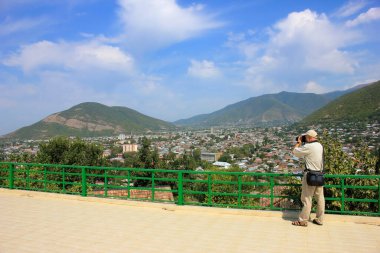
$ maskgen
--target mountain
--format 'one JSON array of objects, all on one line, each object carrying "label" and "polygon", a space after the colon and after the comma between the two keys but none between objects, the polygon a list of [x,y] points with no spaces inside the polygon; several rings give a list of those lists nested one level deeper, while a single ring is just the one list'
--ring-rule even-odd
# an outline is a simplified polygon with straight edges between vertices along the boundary
[{"label": "mountain", "polygon": [[323,106],[332,100],[331,97],[309,93],[302,93],[283,92],[276,94],[269,94],[251,98],[228,106],[222,109],[212,113],[195,116],[188,119],[182,119],[173,123],[180,126],[207,126],[230,125],[263,125],[267,124],[274,125],[296,122],[300,120],[307,115]]},{"label": "mountain", "polygon": [[20,129],[5,136],[5,138],[15,138],[26,139],[47,138],[58,135],[85,137],[103,136],[112,135],[123,133],[128,133],[132,131],[137,132],[142,132],[148,130],[159,130],[172,129],[176,128],[173,124],[147,116],[129,108],[116,106],[110,107],[102,104],[91,102],[86,102],[75,106],[67,110],[53,114],[34,124]]},{"label": "mountain", "polygon": [[271,126],[287,124],[297,122],[318,109],[324,106],[333,100],[343,95],[358,89],[368,84],[362,84],[354,87],[350,89],[322,94],[306,93],[282,92],[275,94],[268,94],[252,98],[227,106],[224,108],[209,114],[202,114],[186,119],[182,119],[174,122],[175,125],[180,126],[202,127],[219,126],[253,125],[260,126],[271,125]]},{"label": "mountain", "polygon": [[380,81],[378,81],[359,89],[354,91],[348,94],[342,96],[323,107],[318,110],[305,118],[301,123],[309,124],[314,123],[339,122],[356,121],[367,121],[376,120],[380,121]]},{"label": "mountain", "polygon": [[324,96],[329,98],[329,99],[333,100],[341,96],[352,92],[367,86],[371,84],[372,83],[367,83],[365,84],[360,84],[348,89],[344,90],[335,91],[323,94]]}]

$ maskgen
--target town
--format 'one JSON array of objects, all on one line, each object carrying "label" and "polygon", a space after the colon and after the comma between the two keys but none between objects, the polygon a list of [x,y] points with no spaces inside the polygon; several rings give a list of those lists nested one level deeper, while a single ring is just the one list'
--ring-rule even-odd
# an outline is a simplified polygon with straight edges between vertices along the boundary
[{"label": "town", "polygon": [[[213,127],[205,129],[191,130],[182,130],[170,132],[149,132],[142,134],[120,134],[116,136],[85,138],[83,140],[101,145],[104,149],[102,156],[118,166],[123,166],[125,158],[130,154],[138,151],[141,145],[141,140],[144,136],[151,141],[151,148],[157,150],[160,158],[171,153],[178,157],[185,154],[191,154],[196,150],[200,151],[201,160],[205,161],[221,169],[226,169],[232,166],[239,167],[242,171],[251,172],[299,173],[303,170],[302,163],[292,153],[296,138],[307,129],[285,126],[283,127],[251,128],[219,128]],[[351,155],[356,146],[366,144],[370,150],[375,151],[380,143],[380,123],[364,124],[352,123],[326,127],[315,126],[321,135],[326,134],[338,139],[342,143],[344,152]],[[37,155],[39,144],[48,140],[22,140],[15,141],[7,140],[0,143],[0,160],[11,160],[16,155]],[[238,152],[245,147],[249,152]],[[198,166],[197,170],[205,169]]]}]

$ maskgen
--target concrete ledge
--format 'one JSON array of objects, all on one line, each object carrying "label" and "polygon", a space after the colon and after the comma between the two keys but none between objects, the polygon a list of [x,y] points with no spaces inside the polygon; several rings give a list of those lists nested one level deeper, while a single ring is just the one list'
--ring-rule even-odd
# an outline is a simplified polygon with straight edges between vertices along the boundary
[{"label": "concrete ledge", "polygon": [[[74,195],[51,193],[33,191],[15,190],[0,188],[0,194],[11,195],[22,197],[41,198],[48,198],[64,200],[74,200],[78,201],[99,203],[147,208],[153,208],[165,211],[194,212],[199,212],[212,214],[233,215],[255,216],[260,217],[274,217],[289,220],[297,219],[298,215],[298,211],[278,211],[256,210],[243,209],[223,208],[214,207],[192,206],[181,206],[170,203],[161,203],[129,200],[92,197],[85,197]],[[325,222],[347,222],[380,226],[380,217],[358,216],[332,214],[325,214]]]}]

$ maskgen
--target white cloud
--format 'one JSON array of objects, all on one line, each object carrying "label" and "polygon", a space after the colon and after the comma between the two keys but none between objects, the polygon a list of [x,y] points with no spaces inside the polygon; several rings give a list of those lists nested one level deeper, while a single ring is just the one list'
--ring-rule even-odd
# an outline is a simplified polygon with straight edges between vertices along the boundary
[{"label": "white cloud", "polygon": [[[318,81],[323,77],[335,77],[342,75],[351,76],[358,73],[359,69],[362,68],[360,59],[365,56],[352,50],[351,47],[365,41],[364,35],[358,30],[347,27],[341,23],[334,23],[325,15],[307,9],[303,11],[291,13],[284,19],[276,23],[268,30],[267,38],[263,40],[263,36],[258,33],[255,39],[255,34],[230,34],[226,45],[235,49],[246,58],[234,63],[238,66],[245,69],[240,84],[248,87],[255,92],[266,93],[292,89],[296,91],[305,89],[305,87],[298,87],[293,83],[306,83],[310,79]],[[307,90],[323,92],[322,88],[315,85],[317,83],[309,83]]]},{"label": "white cloud", "polygon": [[307,9],[301,12],[294,12],[289,14],[287,18],[275,24],[270,35],[270,41],[267,46],[265,52],[266,56],[274,59],[281,60],[282,66],[293,66],[299,68],[322,71],[328,73],[353,73],[357,64],[355,60],[347,52],[342,49],[356,42],[360,37],[357,33],[337,26],[330,22],[326,15],[322,14],[318,14]]},{"label": "white cloud", "polygon": [[187,8],[180,7],[175,0],[118,0],[121,9],[119,15],[125,28],[125,38],[128,46],[135,46],[145,48],[157,48],[175,43],[197,36],[206,31],[212,29],[222,26],[222,23],[214,20],[211,16],[204,14],[202,5],[193,5]]},{"label": "white cloud", "polygon": [[350,56],[347,52],[341,51],[337,49],[332,49],[332,50],[321,53],[323,54],[318,54],[318,52],[312,53],[305,57],[305,63],[309,68],[325,72],[329,72],[337,74],[341,73],[346,74],[352,74],[358,66],[358,63],[352,58]]},{"label": "white cloud", "polygon": [[206,79],[219,77],[221,73],[220,73],[219,69],[215,66],[214,62],[205,60],[201,61],[191,60],[191,64],[188,69],[188,75],[195,77],[200,78]]},{"label": "white cloud", "polygon": [[132,71],[133,65],[133,58],[129,55],[123,52],[120,48],[112,46],[105,45],[91,44],[83,44],[85,45],[80,45],[74,48],[74,57],[72,64],[74,68],[78,68],[83,64],[91,66],[94,65],[100,68],[103,68],[111,70],[124,70],[128,72]]},{"label": "white cloud", "polygon": [[275,46],[284,47],[291,45],[300,46],[309,50],[310,51],[315,49],[313,48],[324,50],[330,50],[331,48],[344,47],[350,40],[355,38],[356,34],[355,34],[349,30],[344,29],[334,25],[325,14],[318,14],[308,9],[301,12],[294,12],[289,14],[287,18],[279,22],[274,26],[274,30],[272,36],[272,42]]},{"label": "white cloud", "polygon": [[371,8],[366,12],[359,15],[359,16],[352,20],[347,21],[346,24],[348,27],[352,27],[367,23],[369,23],[373,21],[380,20],[380,8],[378,7],[376,8]]},{"label": "white cloud", "polygon": [[262,48],[262,45],[260,45],[250,40],[253,40],[255,35],[256,35],[254,31],[249,31],[246,33],[229,33],[228,36],[228,40],[226,44],[227,47],[239,49],[238,50],[239,52],[248,59],[252,59],[256,57],[258,53]]},{"label": "white cloud", "polygon": [[336,16],[343,17],[347,17],[357,13],[358,12],[362,9],[368,4],[366,0],[351,0],[340,8],[335,14]]},{"label": "white cloud", "polygon": [[285,69],[288,73],[292,71],[297,72],[301,69],[304,71],[321,71],[326,73],[341,74],[350,74],[354,72],[358,64],[354,58],[345,48],[358,42],[362,39],[360,33],[341,26],[334,25],[325,14],[318,14],[308,9],[300,12],[292,12],[284,19],[276,23],[269,31],[267,41],[255,42],[255,39],[245,34],[241,34],[229,35],[227,46],[237,49],[245,57],[250,69],[262,74],[268,71],[275,71],[280,72]]},{"label": "white cloud", "polygon": [[8,66],[16,66],[21,67],[24,71],[29,72],[33,70],[46,67],[48,68],[55,67],[76,70],[96,68],[100,69],[130,72],[133,70],[133,58],[129,55],[123,52],[120,48],[112,46],[101,44],[95,42],[73,43],[60,42],[56,43],[48,41],[41,41],[36,43],[24,46],[16,53],[4,59],[2,63]]},{"label": "white cloud", "polygon": [[313,81],[309,81],[305,86],[304,92],[310,93],[314,93],[319,94],[327,92],[326,88]]},{"label": "white cloud", "polygon": [[16,20],[11,20],[10,18],[6,18],[1,24],[0,22],[0,36],[7,36],[15,33],[27,31],[34,28],[39,26],[45,22],[47,21],[43,18],[34,18],[36,19],[27,18]]}]

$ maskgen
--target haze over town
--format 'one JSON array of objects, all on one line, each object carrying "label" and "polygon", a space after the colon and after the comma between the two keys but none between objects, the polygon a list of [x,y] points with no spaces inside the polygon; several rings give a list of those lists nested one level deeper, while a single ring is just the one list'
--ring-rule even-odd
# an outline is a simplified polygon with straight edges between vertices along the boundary
[{"label": "haze over town", "polygon": [[234,1],[218,0],[202,1],[176,0],[121,0],[109,1],[5,0],[0,5],[0,116],[2,120],[0,127],[0,136],[24,126],[32,124],[53,113],[65,110],[81,102],[92,101],[110,105],[126,106],[153,117],[168,121],[172,121],[214,111],[232,103],[263,94],[287,91],[322,93],[335,90],[343,90],[358,84],[379,80],[380,66],[379,51],[380,5],[378,1],[365,0],[351,1],[250,1],[240,0]]}]

